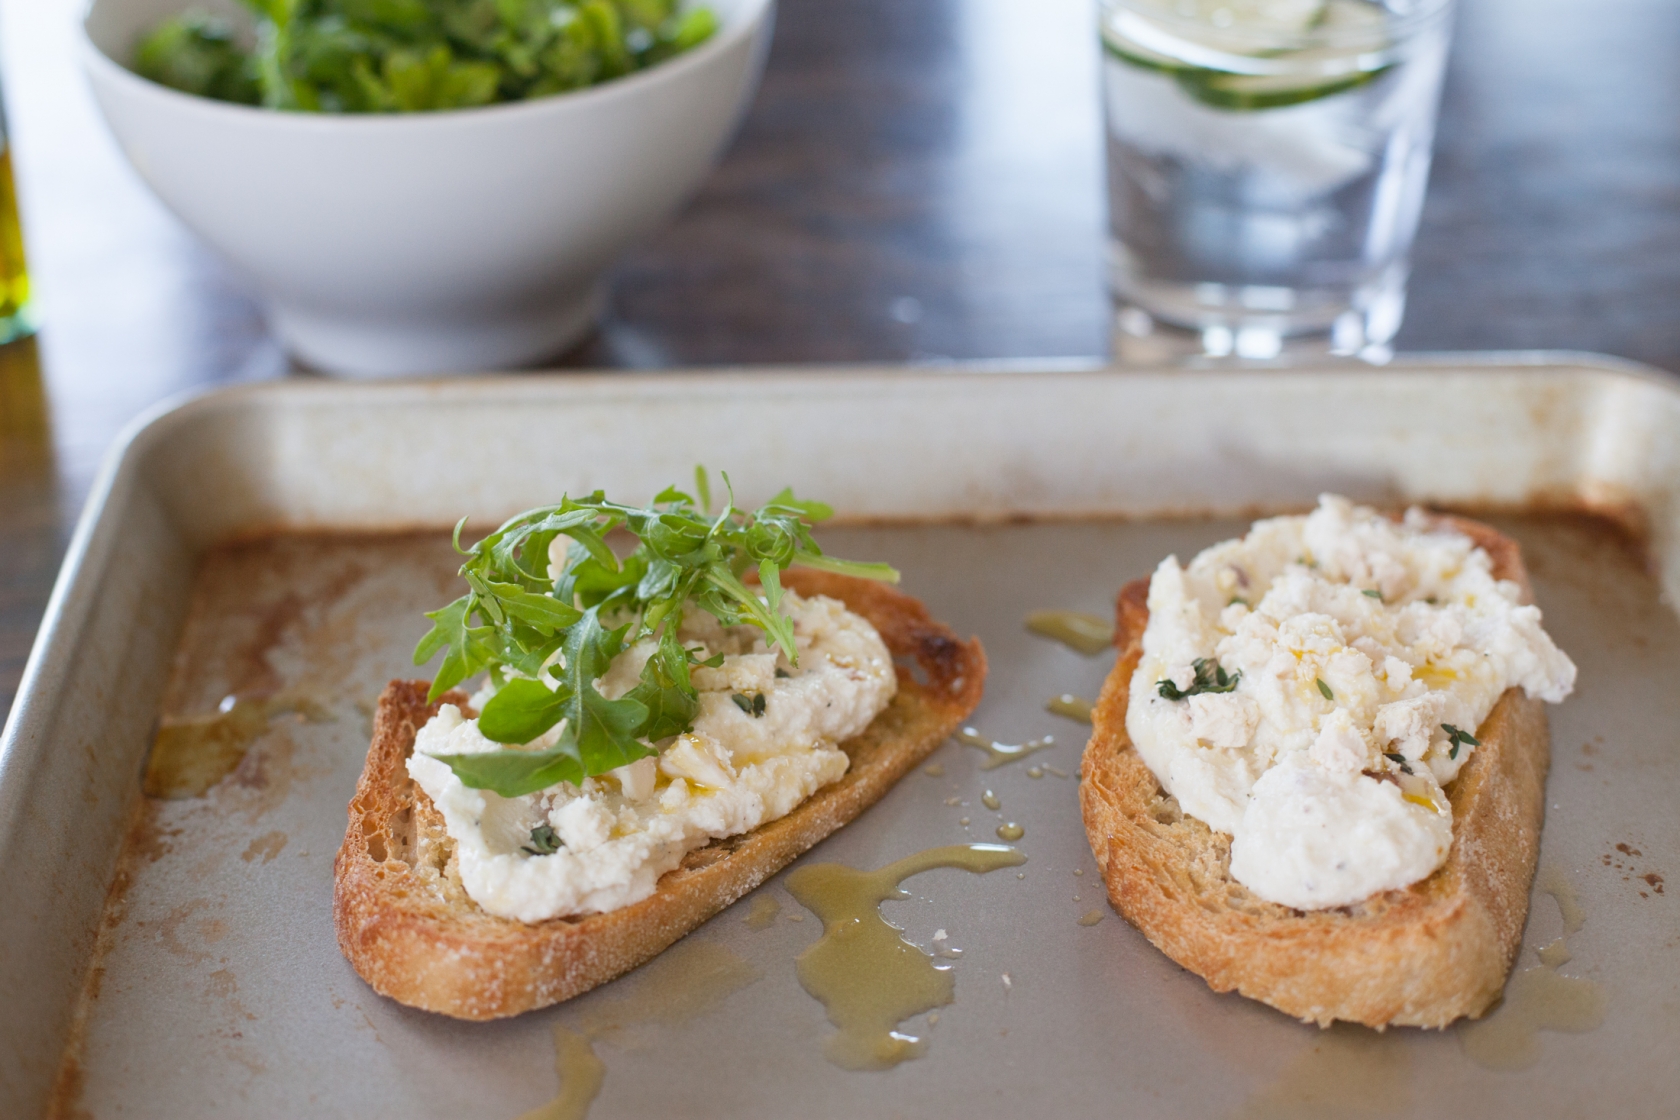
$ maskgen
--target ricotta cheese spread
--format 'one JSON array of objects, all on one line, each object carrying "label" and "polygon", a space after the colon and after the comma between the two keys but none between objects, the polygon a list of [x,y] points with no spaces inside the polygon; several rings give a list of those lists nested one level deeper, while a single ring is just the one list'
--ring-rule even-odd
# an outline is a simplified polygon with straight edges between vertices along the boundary
[{"label": "ricotta cheese spread", "polygon": [[[750,625],[726,628],[698,608],[688,611],[678,637],[703,660],[723,653],[722,666],[691,670],[700,705],[692,728],[649,757],[577,785],[565,782],[515,799],[465,786],[437,756],[499,750],[457,706],[446,704],[418,733],[407,770],[440,811],[457,851],[459,874],[469,896],[489,913],[529,922],[617,909],[646,897],[688,851],[780,818],[847,771],[848,757],[837,745],[864,730],[897,693],[892,656],[871,624],[832,598],[787,592],[781,602],[793,625],[799,665],[795,668]],[[611,700],[633,689],[657,643],[648,638],[622,651],[596,685]],[[531,850],[532,830],[547,824],[562,845],[550,855]],[[530,746],[547,749],[558,739],[558,727]],[[481,707],[488,688],[473,699]]]},{"label": "ricotta cheese spread", "polygon": [[1443,791],[1475,751],[1475,731],[1510,686],[1555,704],[1571,693],[1577,669],[1541,628],[1541,611],[1522,601],[1518,584],[1493,578],[1491,558],[1466,536],[1415,508],[1399,522],[1328,494],[1311,515],[1259,520],[1246,537],[1210,547],[1184,567],[1168,556],[1152,576],[1141,660],[1130,684],[1127,730],[1142,758],[1187,814],[1232,837],[1230,874],[1261,898],[1302,910],[1342,906],[1425,878],[1444,862],[1452,841],[1452,807]]}]

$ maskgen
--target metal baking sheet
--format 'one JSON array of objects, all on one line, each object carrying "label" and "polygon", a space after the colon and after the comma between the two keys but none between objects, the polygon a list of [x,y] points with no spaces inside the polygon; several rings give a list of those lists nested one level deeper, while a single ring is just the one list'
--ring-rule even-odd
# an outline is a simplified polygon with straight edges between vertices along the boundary
[{"label": "metal baking sheet", "polygon": [[[1385,1116],[1663,1114],[1680,1092],[1680,903],[1661,880],[1680,866],[1680,754],[1671,749],[1680,698],[1666,679],[1680,656],[1680,627],[1663,594],[1675,588],[1680,391],[1662,374],[1583,357],[1443,357],[1384,369],[1139,374],[1089,369],[851,370],[494,379],[366,387],[297,382],[220,392],[148,419],[113,458],[78,531],[0,750],[0,1115],[518,1117],[555,1097],[555,1027],[588,1033],[608,1072],[592,1120],[660,1113],[695,1117],[904,1115]],[[365,988],[336,952],[330,925],[331,867],[380,684],[406,672],[420,612],[453,595],[445,525],[470,512],[479,526],[570,489],[647,496],[700,461],[730,470],[748,504],[785,483],[834,503],[850,523],[823,534],[838,553],[891,560],[940,617],[985,641],[992,671],[975,726],[1006,742],[1053,734],[1056,744],[1026,761],[984,771],[980,751],[952,742],[871,810],[804,858],[873,868],[932,845],[987,839],[1004,819],[1024,825],[1025,867],[981,876],[941,869],[908,881],[913,898],[884,908],[922,946],[941,928],[956,947],[956,1003],[913,1024],[930,1040],[926,1056],[884,1073],[845,1073],[823,1059],[824,1011],[798,987],[792,961],[820,929],[775,879],[643,969],[568,1004],[498,1024],[465,1024],[395,1006]],[[1524,544],[1549,628],[1582,669],[1576,697],[1552,712],[1553,754],[1542,864],[1519,969],[1565,932],[1557,894],[1578,900],[1585,918],[1560,969],[1605,1000],[1604,1025],[1586,1033],[1539,1031],[1528,1069],[1488,1069],[1461,1032],[1309,1028],[1182,972],[1107,909],[1076,812],[1075,774],[1085,729],[1042,708],[1062,691],[1093,696],[1111,658],[1086,658],[1023,631],[1025,613],[1050,606],[1104,613],[1121,582],[1241,530],[1251,512],[1304,507],[1327,488],[1384,504],[1418,500],[1483,510]],[[229,776],[199,800],[141,800],[138,777],[158,720],[209,715],[226,694],[291,697]]]}]

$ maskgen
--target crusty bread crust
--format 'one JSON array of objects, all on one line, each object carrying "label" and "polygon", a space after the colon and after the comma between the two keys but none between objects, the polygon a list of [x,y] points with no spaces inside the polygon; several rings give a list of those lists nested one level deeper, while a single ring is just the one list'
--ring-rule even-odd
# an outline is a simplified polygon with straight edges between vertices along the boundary
[{"label": "crusty bread crust", "polygon": [[[334,919],[340,948],[373,989],[402,1003],[463,1019],[485,1020],[510,1016],[568,999],[642,964],[743,895],[868,807],[948,737],[980,701],[986,673],[986,659],[978,640],[961,641],[914,599],[882,584],[810,570],[790,570],[782,576],[784,585],[805,595],[824,594],[840,600],[873,623],[898,664],[898,695],[861,735],[841,745],[852,761],[846,774],[781,819],[689,853],[680,867],[664,876],[653,896],[609,913],[528,924],[487,914],[465,896],[440,815],[409,777],[405,765],[418,731],[438,708],[426,703],[427,682],[393,680],[380,697],[369,755],[349,812],[347,833],[335,861]],[[466,697],[455,691],[444,700],[464,705]]]},{"label": "crusty bread crust", "polygon": [[[1380,1028],[1392,1024],[1443,1028],[1461,1016],[1479,1016],[1498,998],[1520,943],[1538,848],[1550,744],[1544,706],[1518,689],[1507,690],[1477,732],[1481,744],[1447,791],[1454,811],[1454,840],[1445,863],[1426,879],[1404,890],[1384,892],[1351,907],[1304,913],[1257,898],[1229,876],[1230,838],[1185,815],[1132,747],[1125,725],[1131,678],[1141,656],[1149,580],[1128,583],[1118,596],[1116,640],[1120,653],[1093,714],[1093,733],[1082,760],[1080,798],[1087,832],[1114,906],[1167,955],[1221,992],[1234,990],[1301,1019],[1327,1026],[1337,1018]],[[1477,522],[1445,519],[1489,552],[1496,576],[1519,583],[1526,602],[1532,594],[1516,542]]]}]

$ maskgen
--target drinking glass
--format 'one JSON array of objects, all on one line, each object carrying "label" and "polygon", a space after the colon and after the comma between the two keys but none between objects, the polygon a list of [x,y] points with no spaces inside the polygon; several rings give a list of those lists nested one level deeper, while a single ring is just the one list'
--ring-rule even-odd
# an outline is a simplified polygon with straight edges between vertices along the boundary
[{"label": "drinking glass", "polygon": [[1425,194],[1436,110],[1449,39],[1451,0],[1099,0],[1107,142],[1110,283],[1117,305],[1115,347],[1121,360],[1189,354],[1267,360],[1298,349],[1386,360],[1403,315],[1409,253]]}]

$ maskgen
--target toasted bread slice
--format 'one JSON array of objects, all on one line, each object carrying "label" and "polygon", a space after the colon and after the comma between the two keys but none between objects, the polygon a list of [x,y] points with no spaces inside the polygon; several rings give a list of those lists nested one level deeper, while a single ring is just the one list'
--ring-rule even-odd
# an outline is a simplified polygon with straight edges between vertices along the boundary
[{"label": "toasted bread slice", "polygon": [[[780,819],[689,853],[647,899],[608,913],[529,924],[488,914],[471,901],[461,884],[443,819],[404,767],[418,731],[438,709],[426,701],[426,681],[392,681],[379,700],[371,747],[349,814],[347,833],[335,861],[335,924],[340,948],[373,989],[402,1003],[463,1019],[484,1020],[510,1016],[568,999],[644,963],[866,809],[949,736],[980,701],[986,673],[986,659],[978,640],[962,642],[914,599],[882,584],[810,570],[789,570],[782,583],[804,595],[828,594],[872,622],[899,665],[897,696],[862,734],[840,745],[850,758],[848,772]],[[464,705],[465,696],[455,691],[445,700]]]},{"label": "toasted bread slice", "polygon": [[[1461,1016],[1479,1016],[1497,999],[1519,946],[1537,857],[1549,752],[1547,723],[1542,703],[1513,688],[1504,693],[1476,734],[1482,743],[1447,790],[1454,813],[1454,838],[1446,862],[1424,881],[1335,910],[1303,912],[1259,899],[1229,875],[1231,838],[1184,814],[1175,798],[1165,793],[1128,738],[1126,720],[1131,678],[1141,657],[1149,580],[1128,583],[1118,596],[1116,640],[1120,655],[1093,713],[1093,732],[1082,761],[1080,796],[1087,833],[1115,907],[1172,960],[1203,977],[1216,992],[1235,991],[1323,1027],[1338,1019],[1380,1028],[1391,1024],[1442,1028]],[[1526,602],[1532,594],[1516,542],[1477,522],[1445,519],[1490,553],[1496,577],[1518,582]]]}]

